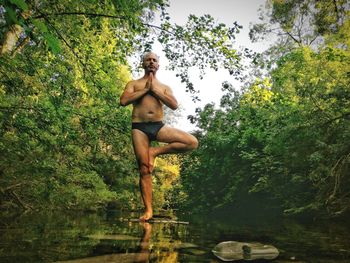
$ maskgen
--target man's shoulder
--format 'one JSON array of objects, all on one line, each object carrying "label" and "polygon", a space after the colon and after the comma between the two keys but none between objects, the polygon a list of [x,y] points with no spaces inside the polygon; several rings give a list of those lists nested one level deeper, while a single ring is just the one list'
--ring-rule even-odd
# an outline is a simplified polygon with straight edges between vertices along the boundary
[{"label": "man's shoulder", "polygon": [[138,81],[136,80],[129,80],[131,81],[127,82],[127,85],[132,85],[136,83]]},{"label": "man's shoulder", "polygon": [[144,78],[140,78],[138,79],[133,80],[129,81],[133,83],[131,84],[137,84],[144,83],[146,80]]},{"label": "man's shoulder", "polygon": [[159,84],[166,90],[171,90],[171,87],[169,85],[162,83]]},{"label": "man's shoulder", "polygon": [[156,82],[159,87],[167,89],[170,88],[167,84],[165,84],[158,79],[157,78]]},{"label": "man's shoulder", "polygon": [[126,89],[136,91],[140,89],[144,88],[145,84],[145,80],[141,78],[140,79],[132,80],[129,81],[126,86]]},{"label": "man's shoulder", "polygon": [[141,79],[137,79],[135,80],[130,80],[127,84],[127,86],[131,87],[129,86],[134,86],[140,83],[141,83]]}]

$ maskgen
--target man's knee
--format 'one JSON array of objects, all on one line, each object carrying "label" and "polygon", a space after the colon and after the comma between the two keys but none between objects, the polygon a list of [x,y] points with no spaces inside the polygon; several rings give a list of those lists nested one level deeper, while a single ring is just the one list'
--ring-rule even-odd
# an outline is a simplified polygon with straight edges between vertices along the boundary
[{"label": "man's knee", "polygon": [[145,176],[150,174],[149,167],[149,165],[145,163],[141,163],[140,162],[139,167],[140,176]]},{"label": "man's knee", "polygon": [[199,145],[197,138],[192,135],[189,137],[191,138],[189,144],[190,150],[193,150],[198,148],[198,143]]}]

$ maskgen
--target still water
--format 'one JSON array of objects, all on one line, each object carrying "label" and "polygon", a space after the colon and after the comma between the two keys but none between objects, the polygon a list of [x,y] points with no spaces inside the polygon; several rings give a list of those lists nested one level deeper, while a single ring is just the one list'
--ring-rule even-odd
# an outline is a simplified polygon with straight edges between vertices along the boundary
[{"label": "still water", "polygon": [[101,213],[70,213],[28,214],[11,218],[0,218],[0,262],[70,262],[80,263],[103,262],[162,262],[166,263],[181,262],[222,262],[212,254],[212,250],[215,245],[224,241],[255,242],[272,245],[279,249],[280,255],[272,262],[350,262],[350,243],[349,238],[350,222],[324,222],[314,221],[302,222],[294,220],[272,217],[263,217],[221,216],[211,217],[203,216],[193,217],[184,216],[177,218],[182,221],[188,221],[190,224],[128,222],[124,219],[137,218],[137,214],[124,213],[117,211],[110,211]]}]

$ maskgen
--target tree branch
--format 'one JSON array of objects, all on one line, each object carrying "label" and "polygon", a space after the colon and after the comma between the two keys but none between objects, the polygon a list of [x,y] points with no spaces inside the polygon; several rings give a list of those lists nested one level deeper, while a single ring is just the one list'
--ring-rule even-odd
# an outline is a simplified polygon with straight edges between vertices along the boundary
[{"label": "tree branch", "polygon": [[17,47],[12,53],[11,57],[13,58],[18,53],[24,48],[27,43],[29,43],[30,40],[31,39],[27,36]]},{"label": "tree branch", "polygon": [[94,13],[76,12],[62,12],[58,13],[46,13],[48,14],[41,13],[40,15],[32,17],[35,19],[48,18],[46,17],[53,16],[76,16],[78,15],[83,16],[98,17],[102,17],[118,19],[127,19],[127,17],[125,16],[120,16],[101,14]]},{"label": "tree branch", "polygon": [[[32,17],[35,19],[40,19],[44,18],[45,20],[50,16],[77,16],[96,17],[100,17],[125,20],[129,18],[126,16],[119,16],[103,14],[92,13],[78,12],[61,12],[59,13],[50,13],[46,14],[42,13],[40,15]],[[158,26],[146,23],[141,23],[145,26],[158,29],[164,31],[173,35],[175,35],[174,33],[164,29]]]},{"label": "tree branch", "polygon": [[311,45],[318,37],[318,35],[317,35],[309,42],[308,46],[309,44],[311,47]]},{"label": "tree branch", "polygon": [[292,38],[297,44],[298,42],[299,47],[301,44],[300,40],[297,40],[290,32],[286,31],[286,34]]},{"label": "tree branch", "polygon": [[20,206],[23,206],[21,207],[25,209],[23,210],[28,210],[30,207],[25,204],[14,191],[10,191],[10,192]]},{"label": "tree branch", "polygon": [[330,123],[339,119],[347,119],[348,115],[350,118],[350,112],[346,113],[345,113],[337,117],[330,119],[326,122],[321,125],[323,126],[328,125]]},{"label": "tree branch", "polygon": [[5,188],[4,189],[0,188],[0,192],[2,193],[6,193],[5,192],[17,187],[22,185],[24,183],[19,183],[12,185]]},{"label": "tree branch", "polygon": [[339,23],[340,19],[339,13],[337,5],[336,0],[333,0],[334,10],[336,14],[337,19],[337,23]]},{"label": "tree branch", "polygon": [[85,64],[82,62],[81,61],[80,57],[78,55],[70,45],[68,42],[58,30],[50,21],[47,17],[44,17],[45,20],[50,26],[55,31],[59,38],[61,38],[63,41],[71,51],[81,64],[85,67]]}]

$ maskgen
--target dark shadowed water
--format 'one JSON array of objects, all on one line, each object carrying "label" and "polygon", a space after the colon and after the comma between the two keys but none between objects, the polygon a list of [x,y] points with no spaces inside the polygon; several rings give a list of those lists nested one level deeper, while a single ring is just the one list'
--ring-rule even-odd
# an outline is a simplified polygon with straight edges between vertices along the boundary
[{"label": "dark shadowed water", "polygon": [[272,262],[350,262],[350,243],[349,238],[350,222],[303,222],[271,217],[265,217],[219,216],[215,218],[211,217],[179,217],[179,220],[189,221],[189,225],[168,223],[153,223],[125,222],[121,218],[135,218],[139,215],[114,211],[103,213],[95,214],[87,213],[74,213],[28,214],[11,218],[2,218],[0,222],[0,262],[78,262],[82,263],[101,262],[162,262],[166,263],[179,262],[221,262],[211,251],[215,245],[223,241],[256,242],[273,245],[279,249],[280,255]]}]

